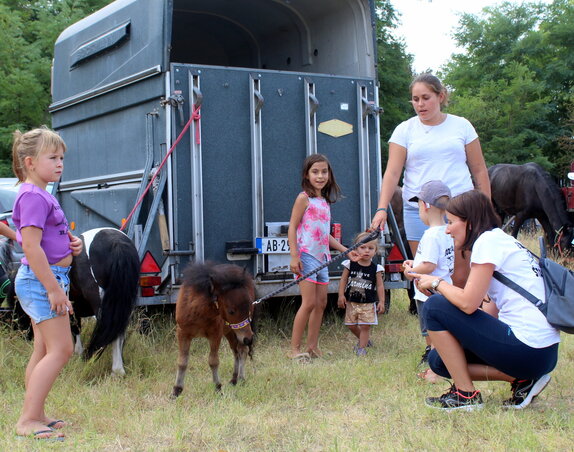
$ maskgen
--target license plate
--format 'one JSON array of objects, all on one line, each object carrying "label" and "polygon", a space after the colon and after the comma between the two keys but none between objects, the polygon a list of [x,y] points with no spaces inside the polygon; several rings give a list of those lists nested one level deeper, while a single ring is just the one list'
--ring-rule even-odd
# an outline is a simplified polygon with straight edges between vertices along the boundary
[{"label": "license plate", "polygon": [[256,246],[260,254],[288,254],[290,250],[287,237],[263,237],[261,238],[256,238]]}]

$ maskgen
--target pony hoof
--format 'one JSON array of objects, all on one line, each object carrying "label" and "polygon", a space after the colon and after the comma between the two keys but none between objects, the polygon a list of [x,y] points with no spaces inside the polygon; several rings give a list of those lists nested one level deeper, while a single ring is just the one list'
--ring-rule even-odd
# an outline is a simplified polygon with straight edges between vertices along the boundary
[{"label": "pony hoof", "polygon": [[219,383],[215,385],[215,388],[217,392],[221,392],[222,387],[221,383]]},{"label": "pony hoof", "polygon": [[178,386],[174,386],[171,397],[173,399],[177,398],[182,392],[183,390],[183,388]]},{"label": "pony hoof", "polygon": [[235,386],[237,384],[237,380],[236,378],[232,378],[230,381],[230,385],[231,384]]}]

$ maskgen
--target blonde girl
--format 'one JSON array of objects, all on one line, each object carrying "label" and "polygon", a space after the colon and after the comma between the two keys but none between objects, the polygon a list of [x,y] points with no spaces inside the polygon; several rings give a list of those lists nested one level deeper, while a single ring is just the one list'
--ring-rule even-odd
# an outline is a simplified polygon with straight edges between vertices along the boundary
[{"label": "blonde girl", "polygon": [[[377,315],[385,312],[385,295],[383,278],[384,270],[383,266],[372,261],[378,250],[377,240],[373,240],[359,246],[355,252],[359,256],[357,261],[348,260],[342,261],[343,271],[339,285],[338,308],[346,309],[345,318],[345,324],[358,340],[355,350],[357,356],[367,356],[367,347],[371,347],[370,335],[371,325],[378,325]],[[362,232],[355,237],[354,245],[367,238],[369,232]]]},{"label": "blonde girl", "polygon": [[[299,276],[307,273],[330,260],[330,247],[343,252],[347,249],[330,235],[330,205],[340,198],[341,194],[328,159],[322,154],[313,154],[304,160],[302,172],[302,191],[297,197],[293,207],[289,225],[288,236],[291,257],[290,268],[292,272]],[[322,355],[318,347],[319,332],[326,304],[329,279],[327,267],[299,283],[302,301],[301,305],[294,319],[290,354],[290,358],[301,358],[318,357]],[[308,324],[306,351],[302,353],[301,344],[304,331]]]},{"label": "blonde girl", "polygon": [[82,251],[82,241],[70,233],[67,221],[56,198],[46,191],[47,184],[60,180],[63,168],[63,160],[66,149],[65,142],[54,132],[44,127],[23,134],[18,131],[14,132],[13,157],[13,170],[21,185],[13,210],[13,220],[17,229],[16,238],[23,248],[24,256],[15,281],[16,294],[23,309],[30,316],[34,335],[34,348],[25,372],[25,395],[22,413],[16,424],[16,434],[23,436],[28,436],[36,439],[63,440],[64,435],[56,431],[67,424],[63,421],[46,415],[44,409],[47,396],[61,370],[72,355],[73,348],[69,317],[73,312],[67,293],[69,282],[68,273],[73,257]]}]

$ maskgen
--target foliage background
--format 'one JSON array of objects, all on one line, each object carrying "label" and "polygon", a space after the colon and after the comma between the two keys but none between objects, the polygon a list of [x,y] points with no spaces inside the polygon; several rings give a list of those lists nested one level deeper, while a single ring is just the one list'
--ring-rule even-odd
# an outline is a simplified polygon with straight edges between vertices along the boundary
[{"label": "foliage background", "polygon": [[[574,0],[556,0],[550,4],[524,3],[520,4],[506,3],[494,8],[486,8],[481,15],[463,15],[455,35],[458,44],[466,53],[453,55],[450,61],[439,73],[452,92],[449,112],[464,116],[474,124],[479,134],[488,165],[501,162],[516,163],[536,161],[559,177],[564,177],[573,154],[574,118]],[[107,4],[111,0],[0,0],[0,176],[11,176],[11,133],[18,128],[22,130],[50,123],[48,108],[50,101],[50,69],[54,44],[58,36],[66,27]],[[375,0],[377,12],[378,74],[380,85],[380,104],[385,111],[381,118],[381,137],[384,163],[386,161],[387,141],[395,126],[412,115],[408,87],[412,78],[412,56],[406,53],[404,41],[394,33],[400,19],[389,0]]]}]

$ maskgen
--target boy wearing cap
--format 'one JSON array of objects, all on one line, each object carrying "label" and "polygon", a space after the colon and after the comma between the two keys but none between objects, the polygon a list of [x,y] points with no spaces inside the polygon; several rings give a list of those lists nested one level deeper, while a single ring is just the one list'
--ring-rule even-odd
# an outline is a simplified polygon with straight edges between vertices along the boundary
[{"label": "boy wearing cap", "polygon": [[[418,202],[420,217],[423,223],[429,227],[424,233],[419,243],[414,260],[406,260],[403,264],[405,278],[412,280],[411,272],[416,273],[435,275],[452,284],[451,275],[454,269],[454,244],[452,238],[445,233],[446,225],[445,221],[446,205],[451,196],[450,190],[442,181],[432,180],[422,185],[420,193],[408,201],[413,202]],[[418,290],[415,285],[415,298],[422,336],[424,337],[427,345],[420,364],[425,364],[431,348],[431,343],[423,319],[422,312],[423,304],[428,297]],[[419,374],[420,378],[433,382],[439,377],[429,369]]]}]

